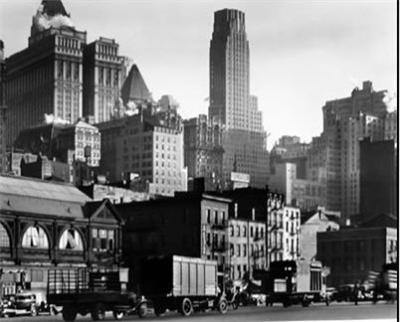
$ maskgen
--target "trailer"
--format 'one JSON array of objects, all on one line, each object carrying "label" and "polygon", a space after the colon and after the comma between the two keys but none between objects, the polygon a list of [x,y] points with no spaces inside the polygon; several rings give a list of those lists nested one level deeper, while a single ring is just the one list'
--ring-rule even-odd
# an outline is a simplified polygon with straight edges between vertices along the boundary
[{"label": "trailer", "polygon": [[267,296],[265,304],[282,303],[285,308],[293,304],[300,304],[305,307],[309,306],[311,302],[320,302],[328,299],[322,295],[326,290],[325,280],[322,275],[322,264],[318,261],[314,261],[310,262],[305,260],[299,260],[295,261],[278,261],[270,263],[270,269],[266,273],[263,279],[263,289]]},{"label": "trailer", "polygon": [[[228,309],[228,303],[221,291],[219,290],[217,282],[217,262],[203,259],[172,255],[166,256],[148,258],[143,261],[141,267],[140,287],[141,293],[149,302],[153,306],[154,312],[157,316],[163,314],[166,310],[179,312],[185,316],[189,316],[195,311],[200,311],[210,309],[216,309],[224,315]],[[146,303],[142,303],[140,312],[145,312]]]},{"label": "trailer", "polygon": [[128,269],[123,268],[111,270],[96,270],[84,268],[77,269],[57,269],[49,270],[48,276],[47,299],[48,305],[63,306],[62,314],[65,321],[75,321],[77,314],[85,315],[90,313],[93,320],[104,320],[106,311],[112,311],[115,319],[119,320],[126,314],[136,311],[141,302],[135,294],[127,291],[128,273]]}]

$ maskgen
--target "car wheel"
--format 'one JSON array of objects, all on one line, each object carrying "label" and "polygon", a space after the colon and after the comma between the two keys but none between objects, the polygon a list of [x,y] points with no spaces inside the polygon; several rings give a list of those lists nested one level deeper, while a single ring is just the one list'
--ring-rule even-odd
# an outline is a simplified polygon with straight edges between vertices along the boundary
[{"label": "car wheel", "polygon": [[138,316],[141,318],[144,318],[147,314],[147,303],[145,302],[141,302],[143,303],[140,303],[137,309]]},{"label": "car wheel", "polygon": [[228,311],[228,303],[225,299],[221,299],[219,302],[218,307],[219,312],[222,314],[226,314]]},{"label": "car wheel", "polygon": [[105,310],[103,305],[101,304],[97,304],[92,308],[91,312],[91,316],[94,321],[104,320],[105,318]]}]

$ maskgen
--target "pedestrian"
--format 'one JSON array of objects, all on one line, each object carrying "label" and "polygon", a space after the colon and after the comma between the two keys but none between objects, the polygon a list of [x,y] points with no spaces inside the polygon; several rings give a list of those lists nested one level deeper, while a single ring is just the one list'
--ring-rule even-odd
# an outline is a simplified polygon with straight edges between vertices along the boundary
[{"label": "pedestrian", "polygon": [[354,299],[355,305],[358,305],[359,285],[357,280],[354,285],[353,293],[354,295]]}]

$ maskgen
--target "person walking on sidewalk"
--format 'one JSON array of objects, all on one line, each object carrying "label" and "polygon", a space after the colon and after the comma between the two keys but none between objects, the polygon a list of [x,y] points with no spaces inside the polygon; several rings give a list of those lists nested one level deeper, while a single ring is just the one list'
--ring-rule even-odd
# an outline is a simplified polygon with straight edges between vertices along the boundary
[{"label": "person walking on sidewalk", "polygon": [[360,288],[358,281],[356,281],[354,285],[353,293],[354,295],[354,299],[355,305],[358,305],[358,300]]}]

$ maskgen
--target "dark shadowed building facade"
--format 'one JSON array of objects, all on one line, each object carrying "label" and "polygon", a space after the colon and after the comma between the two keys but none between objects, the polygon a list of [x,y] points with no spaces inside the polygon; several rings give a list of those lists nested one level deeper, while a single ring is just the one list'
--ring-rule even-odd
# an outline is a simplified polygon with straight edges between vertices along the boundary
[{"label": "dark shadowed building facade", "polygon": [[229,199],[198,193],[182,193],[180,196],[147,201],[119,204],[115,206],[125,221],[123,233],[123,257],[125,265],[133,268],[135,279],[140,273],[135,269],[140,269],[138,265],[143,257],[158,255],[171,255],[171,254],[217,260],[219,273],[223,273],[228,262],[228,253],[227,232]]},{"label": "dark shadowed building facade", "polygon": [[365,219],[378,215],[385,214],[392,214],[398,217],[398,211],[397,207],[398,201],[398,192],[396,180],[396,171],[395,144],[393,140],[370,142],[372,141],[368,138],[360,142],[360,215]]},{"label": "dark shadowed building facade", "polygon": [[[383,265],[387,263],[397,263],[398,244],[397,237],[397,223],[393,225],[393,219],[385,220],[375,220],[356,227],[343,227],[337,231],[317,232],[317,260],[319,260],[326,266],[330,267],[331,272],[327,279],[328,285],[337,287],[342,284],[354,284],[358,279],[361,283],[367,279],[369,271],[380,271]],[[389,227],[387,224],[388,220],[392,223]]]}]

